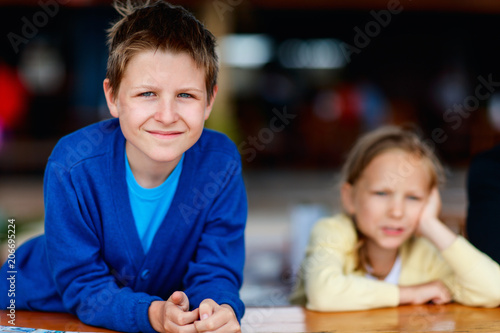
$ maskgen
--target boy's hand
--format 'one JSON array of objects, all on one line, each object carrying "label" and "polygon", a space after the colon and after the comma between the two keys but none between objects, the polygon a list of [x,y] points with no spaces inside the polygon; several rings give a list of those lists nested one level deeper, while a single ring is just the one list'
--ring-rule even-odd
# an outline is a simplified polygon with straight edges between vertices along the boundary
[{"label": "boy's hand", "polygon": [[194,324],[196,328],[197,332],[217,332],[226,333],[241,332],[241,328],[232,307],[226,304],[219,305],[211,299],[205,299],[200,303],[199,310],[200,320],[195,322]]},{"label": "boy's hand", "polygon": [[451,294],[447,287],[439,280],[435,280],[430,282],[418,285],[412,286],[403,287],[399,287],[400,291],[400,304],[422,304],[432,302],[435,304],[445,304],[451,302],[452,300]]},{"label": "boy's hand", "polygon": [[176,290],[167,301],[155,301],[151,303],[148,312],[151,325],[158,332],[167,332],[178,333],[176,332],[197,333],[196,329],[193,323],[198,319],[199,315],[198,309],[189,312],[189,300],[185,293]]}]

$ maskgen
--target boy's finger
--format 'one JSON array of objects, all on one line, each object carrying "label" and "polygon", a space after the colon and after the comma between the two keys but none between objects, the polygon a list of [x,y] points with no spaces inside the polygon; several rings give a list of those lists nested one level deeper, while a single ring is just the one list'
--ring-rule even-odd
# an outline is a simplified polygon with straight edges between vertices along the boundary
[{"label": "boy's finger", "polygon": [[177,325],[181,326],[185,326],[193,323],[198,320],[199,313],[195,310],[196,311],[191,311],[183,312],[177,315],[175,321]]},{"label": "boy's finger", "polygon": [[195,322],[199,317],[199,313],[197,309],[193,311],[184,311],[178,306],[172,303],[166,309],[166,317],[168,321],[173,323],[177,326],[183,326],[191,324]]},{"label": "boy's finger", "polygon": [[[214,302],[210,302],[212,303],[207,303],[213,311],[209,317],[204,320],[195,321],[194,324],[198,332],[237,332],[241,332],[241,328],[236,318],[232,312],[226,310],[222,307],[212,308],[211,305],[213,304],[218,305]],[[202,307],[200,303],[200,308]]]},{"label": "boy's finger", "polygon": [[178,291],[176,291],[170,296],[169,301],[170,301],[181,308],[184,312],[189,310],[189,300],[187,296],[184,292]]},{"label": "boy's finger", "polygon": [[179,291],[175,291],[171,296],[171,301],[178,305],[181,303],[184,297],[184,293]]},{"label": "boy's finger", "polygon": [[209,317],[213,314],[215,302],[212,300],[208,299],[203,301],[202,302],[199,307],[199,311],[200,319],[201,320],[207,319]]}]

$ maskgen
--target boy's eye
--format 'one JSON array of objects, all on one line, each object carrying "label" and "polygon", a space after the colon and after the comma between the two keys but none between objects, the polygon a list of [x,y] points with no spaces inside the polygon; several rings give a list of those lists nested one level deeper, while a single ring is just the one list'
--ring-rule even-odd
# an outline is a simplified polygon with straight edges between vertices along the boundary
[{"label": "boy's eye", "polygon": [[178,97],[184,98],[188,98],[193,97],[191,94],[185,93],[180,93],[179,92]]},{"label": "boy's eye", "polygon": [[388,195],[388,192],[384,191],[374,191],[374,194],[378,196],[384,196]]},{"label": "boy's eye", "polygon": [[150,92],[145,92],[140,94],[140,96],[145,97],[152,97],[156,95],[154,93],[149,91]]},{"label": "boy's eye", "polygon": [[420,201],[422,198],[418,196],[413,195],[409,195],[407,198],[410,200],[416,201]]}]

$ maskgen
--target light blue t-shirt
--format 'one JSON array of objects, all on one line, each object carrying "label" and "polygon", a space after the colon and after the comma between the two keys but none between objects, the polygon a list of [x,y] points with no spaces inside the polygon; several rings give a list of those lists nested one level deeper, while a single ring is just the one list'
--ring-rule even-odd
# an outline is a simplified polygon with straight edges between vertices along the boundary
[{"label": "light blue t-shirt", "polygon": [[126,170],[126,178],[132,211],[140,240],[145,253],[147,253],[155,235],[159,227],[163,221],[169,209],[177,188],[179,179],[181,174],[184,155],[167,179],[160,185],[154,188],[144,188],[138,184],[131,170],[126,153],[125,152]]}]

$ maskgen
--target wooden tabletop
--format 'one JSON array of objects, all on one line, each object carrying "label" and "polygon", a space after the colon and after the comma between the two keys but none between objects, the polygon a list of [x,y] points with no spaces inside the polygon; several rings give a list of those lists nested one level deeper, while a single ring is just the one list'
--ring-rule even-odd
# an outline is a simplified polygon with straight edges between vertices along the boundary
[{"label": "wooden tabletop", "polygon": [[361,311],[326,313],[309,311],[299,307],[251,308],[247,309],[243,322],[244,332],[274,332],[278,333],[285,332],[334,332],[338,333],[345,332],[357,333],[380,332],[480,332],[500,332],[500,308],[490,309],[468,307],[456,304],[446,305],[429,305],[407,306]]},{"label": "wooden tabletop", "polygon": [[[500,332],[500,308],[489,309],[468,307],[456,304],[432,305],[406,306],[365,311],[326,313],[313,312],[300,307],[248,307],[242,322],[242,329],[243,333],[285,332],[289,333],[298,332],[319,333],[334,332],[338,333],[347,332],[353,333],[386,332]],[[29,312],[17,310],[16,315],[16,327],[29,327],[56,330],[87,332],[114,332],[106,329],[89,326],[82,323],[73,315],[57,313]],[[8,326],[7,311],[0,311],[2,325]]]},{"label": "wooden tabletop", "polygon": [[[82,332],[115,332],[113,331],[83,324],[76,316],[65,313],[35,312],[16,310],[15,313],[15,326],[20,327],[25,327],[52,330]],[[2,309],[0,312],[1,325],[6,326],[13,326],[8,323],[11,319],[8,315],[10,313]]]}]

